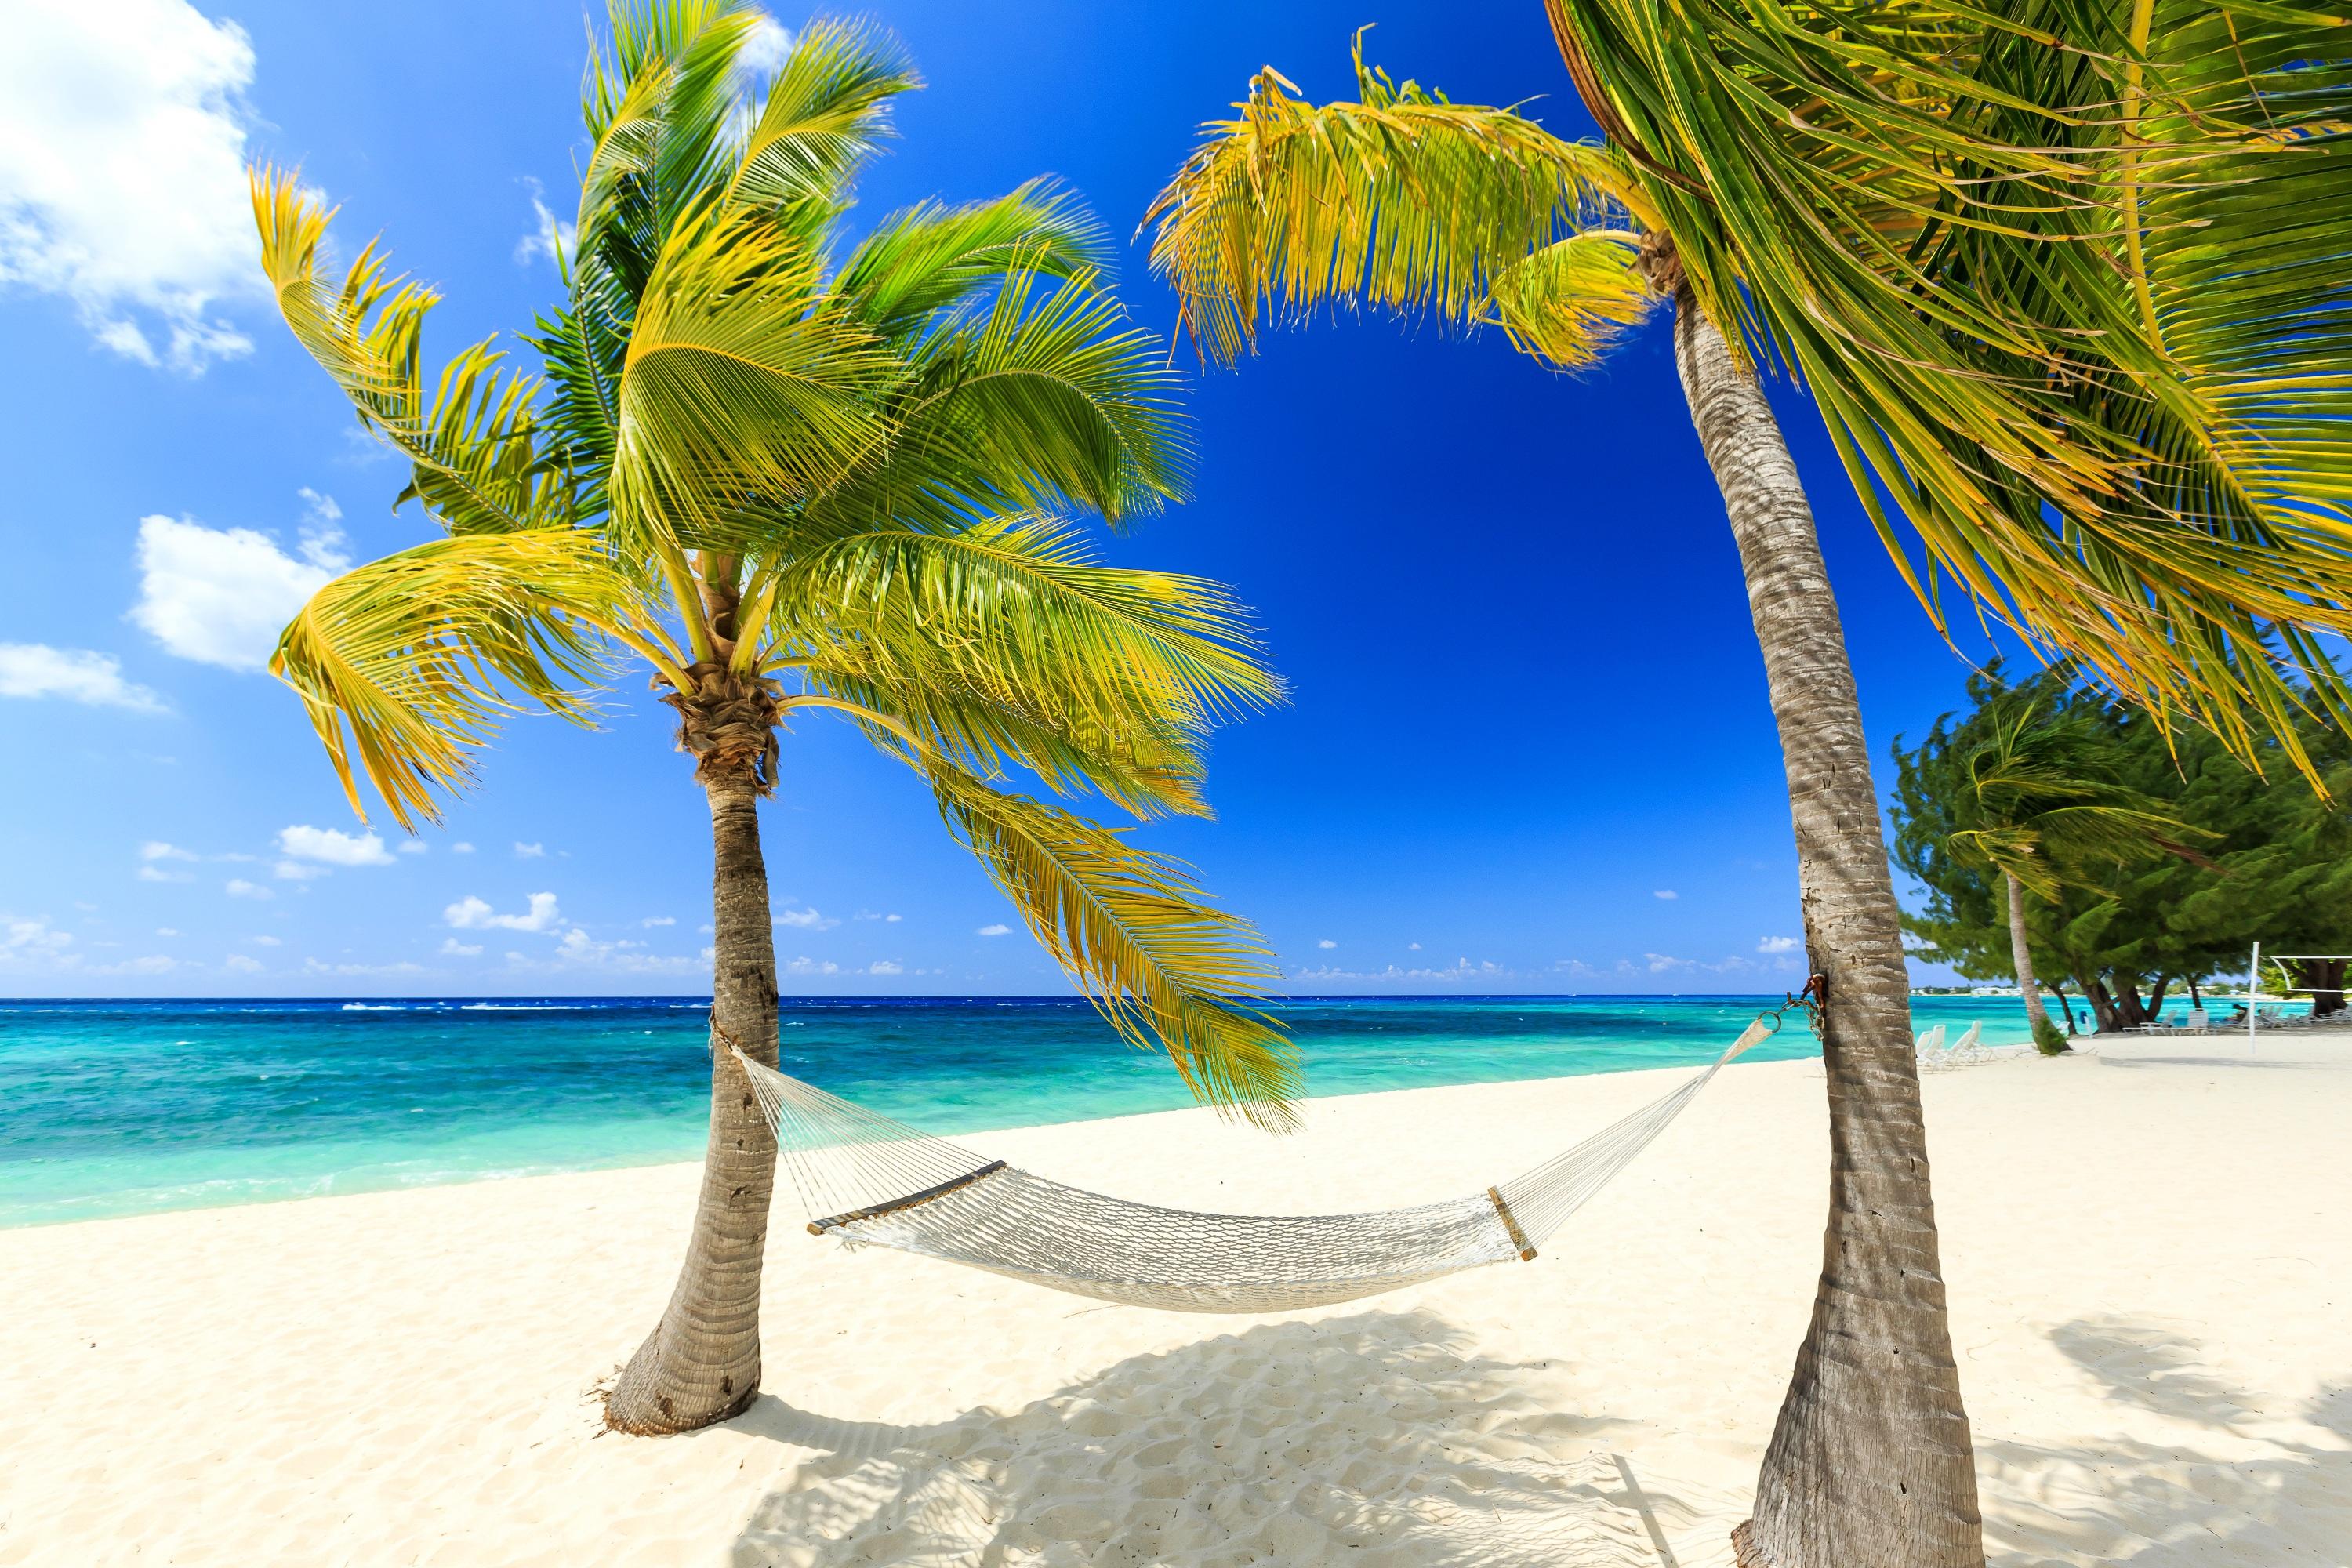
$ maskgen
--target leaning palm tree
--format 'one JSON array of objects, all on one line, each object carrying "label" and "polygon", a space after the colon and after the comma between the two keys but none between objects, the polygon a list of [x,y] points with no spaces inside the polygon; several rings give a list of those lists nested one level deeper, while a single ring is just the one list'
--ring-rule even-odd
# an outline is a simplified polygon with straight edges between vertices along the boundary
[{"label": "leaning palm tree", "polygon": [[2159,803],[2118,781],[2098,732],[2078,714],[2053,713],[2031,689],[1995,704],[1986,715],[1991,732],[1961,759],[1961,798],[1955,804],[1961,825],[1944,840],[1956,856],[1997,872],[2003,880],[2013,964],[2035,1043],[2045,1055],[2061,1054],[2068,1048],[2042,1005],[2030,948],[2027,896],[2055,902],[2068,883],[2067,868],[2088,861],[2121,863],[2160,852],[2208,866],[2212,862],[2187,843],[2207,833],[2166,813]]},{"label": "leaning palm tree", "polygon": [[755,802],[778,786],[779,733],[795,721],[838,714],[924,778],[944,819],[1122,1037],[1162,1048],[1198,1094],[1279,1124],[1296,1080],[1286,1043],[1252,1000],[1273,976],[1263,943],[1246,924],[1207,905],[1182,868],[1070,811],[1005,786],[1019,773],[1062,797],[1091,792],[1139,816],[1202,812],[1202,738],[1213,722],[1278,695],[1228,595],[1198,579],[1092,564],[1068,513],[1133,518],[1178,491],[1183,430],[1150,336],[1125,329],[1100,277],[1097,232],[1071,201],[1036,184],[973,206],[916,206],[844,245],[837,220],[911,68],[880,34],[823,22],[798,32],[773,79],[753,92],[740,58],[761,16],[731,0],[617,6],[585,94],[590,141],[575,237],[562,251],[567,296],[532,331],[545,380],[514,375],[488,342],[465,350],[429,384],[419,348],[432,292],[390,277],[373,246],[335,282],[320,271],[329,214],[289,174],[256,172],[264,266],[289,327],[351,399],[363,426],[410,460],[407,489],[446,535],[357,568],[322,587],[282,636],[272,668],[299,692],[356,810],[362,773],[403,826],[432,816],[501,716],[525,703],[584,722],[593,683],[634,659],[671,708],[713,822],[715,943],[709,1144],[686,1260],[667,1311],[607,1394],[608,1422],[634,1433],[687,1430],[740,1412],[759,1391],[761,1268],[777,1149],[729,1046],[766,1065],[777,1061],[776,964]]},{"label": "leaning palm tree", "polygon": [[1946,1318],[1898,921],[1853,677],[1808,502],[1754,366],[1790,364],[1822,409],[1865,506],[1932,615],[1943,580],[2160,713],[2195,715],[2250,758],[2265,731],[2309,772],[2292,723],[2307,706],[2352,710],[2316,633],[2352,629],[2351,269],[2345,265],[2352,107],[2329,15],[2107,3],[1984,10],[1916,3],[1853,14],[1729,1],[1547,0],[1563,57],[1605,143],[1565,142],[1512,110],[1471,107],[1358,65],[1359,100],[1313,107],[1270,68],[1161,194],[1153,256],[1182,294],[1182,324],[1210,358],[1230,360],[1254,345],[1264,311],[1355,301],[1504,330],[1521,348],[1566,369],[1591,363],[1635,323],[1670,310],[1679,376],[1741,558],[1788,774],[1810,964],[1819,977],[1834,1153],[1823,1266],[1813,1315],[1738,1546],[1743,1565],[1981,1564],[1973,1456]]}]

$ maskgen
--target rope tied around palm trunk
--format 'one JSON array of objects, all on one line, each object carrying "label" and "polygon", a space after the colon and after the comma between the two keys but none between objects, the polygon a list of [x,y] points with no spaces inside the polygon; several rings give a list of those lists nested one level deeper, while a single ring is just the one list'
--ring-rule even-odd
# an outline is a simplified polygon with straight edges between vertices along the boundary
[{"label": "rope tied around palm trunk", "polygon": [[[777,687],[764,677],[740,675],[720,663],[705,660],[692,664],[683,672],[692,684],[691,689],[672,691],[659,700],[680,714],[676,747],[697,757],[696,781],[708,784],[747,771],[761,796],[773,795],[779,747],[776,732],[783,716]],[[656,689],[665,683],[656,677]]]}]

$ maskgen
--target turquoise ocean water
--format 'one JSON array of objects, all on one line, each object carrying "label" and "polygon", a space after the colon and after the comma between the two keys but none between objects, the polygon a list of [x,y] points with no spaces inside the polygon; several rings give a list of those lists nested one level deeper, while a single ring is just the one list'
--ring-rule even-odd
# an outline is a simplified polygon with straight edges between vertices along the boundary
[{"label": "turquoise ocean water", "polygon": [[[703,1000],[692,998],[0,1003],[0,1226],[699,1157],[707,1102]],[[942,1134],[1170,1109],[1191,1103],[1164,1059],[1120,1046],[1085,1004],[1073,999],[786,1000],[781,1037],[787,1071]],[[1300,1047],[1312,1095],[1699,1064],[1726,1047],[1766,1000],[1753,997],[1553,997],[1298,999],[1277,1005]],[[2023,1042],[2023,1013],[2015,999],[1915,998],[1916,1026],[1983,1024],[1988,1044]],[[1816,1047],[1793,1012],[1786,1030],[1754,1054],[1766,1059],[1811,1054]]]}]

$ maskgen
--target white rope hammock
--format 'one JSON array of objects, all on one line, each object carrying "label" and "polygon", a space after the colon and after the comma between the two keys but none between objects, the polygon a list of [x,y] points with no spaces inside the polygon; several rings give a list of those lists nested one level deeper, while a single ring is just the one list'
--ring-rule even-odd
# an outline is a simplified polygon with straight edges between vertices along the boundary
[{"label": "white rope hammock", "polygon": [[1402,1209],[1337,1215],[1245,1215],[1188,1212],[1121,1200],[1045,1180],[918,1131],[754,1061],[729,1044],[772,1126],[812,1233],[850,1245],[886,1247],[994,1272],[1081,1296],[1164,1310],[1212,1312],[1276,1311],[1347,1301],[1511,1258],[1530,1260],[1566,1220],[1651,1143],[1724,1066],[1775,1030],[1776,1015],[1755,1021],[1723,1055],[1680,1087],[1525,1174],[1473,1196]]}]

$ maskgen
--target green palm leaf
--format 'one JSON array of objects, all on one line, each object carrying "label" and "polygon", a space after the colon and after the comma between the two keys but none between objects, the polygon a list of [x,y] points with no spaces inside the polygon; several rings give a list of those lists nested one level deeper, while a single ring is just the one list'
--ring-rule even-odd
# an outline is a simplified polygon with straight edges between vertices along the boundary
[{"label": "green palm leaf", "polygon": [[809,208],[812,216],[831,217],[846,187],[887,132],[888,100],[921,85],[910,62],[896,39],[867,26],[820,19],[801,31],[743,139],[726,195],[730,202],[780,209]]},{"label": "green palm leaf", "polygon": [[1100,227],[1074,196],[1034,180],[999,199],[953,207],[923,203],[891,216],[853,249],[830,289],[862,321],[886,335],[921,329],[936,312],[965,307],[981,289],[1013,275],[1032,274],[1060,279],[1104,270],[1108,249]]},{"label": "green palm leaf", "polygon": [[621,379],[610,494],[615,545],[627,552],[724,530],[748,493],[790,498],[824,488],[883,444],[889,431],[872,397],[891,367],[866,333],[840,312],[814,309],[819,262],[793,236],[760,216],[711,213],[682,226],[668,240],[636,309]]}]

